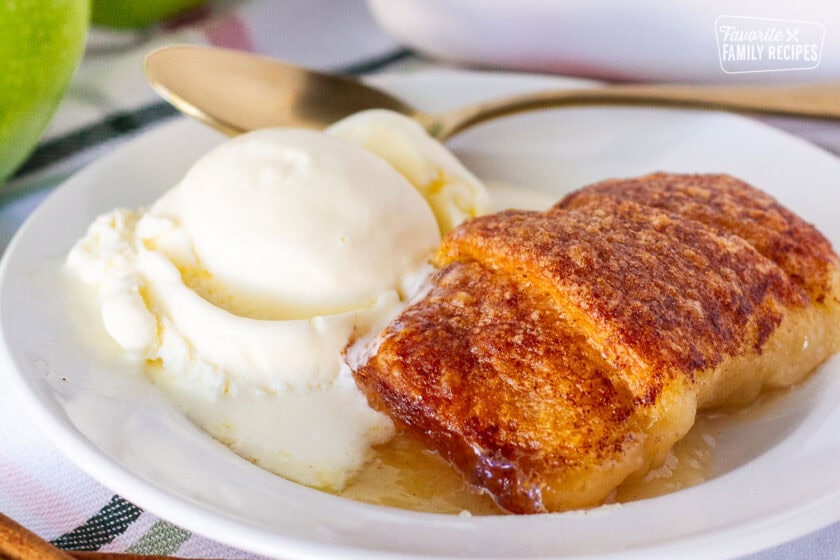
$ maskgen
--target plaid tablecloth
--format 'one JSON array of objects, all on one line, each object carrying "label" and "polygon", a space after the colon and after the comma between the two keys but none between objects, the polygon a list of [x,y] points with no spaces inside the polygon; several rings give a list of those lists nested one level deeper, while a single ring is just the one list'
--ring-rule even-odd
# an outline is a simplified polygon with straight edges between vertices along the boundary
[{"label": "plaid tablecloth", "polygon": [[[175,111],[157,97],[145,83],[140,64],[145,53],[158,46],[174,43],[195,43],[249,49],[320,69],[358,74],[387,71],[405,72],[440,65],[402,48],[378,29],[361,0],[296,0],[292,1],[252,0],[235,3],[218,3],[189,19],[143,32],[118,33],[93,30],[83,63],[43,142],[19,173],[0,191],[0,251],[4,250],[17,228],[48,193],[74,171],[159,122],[176,117]],[[189,532],[144,511],[97,483],[56,451],[27,419],[27,413],[10,397],[5,378],[0,371],[0,511],[62,548],[77,550],[125,551],[134,553],[223,558],[259,558]],[[840,523],[793,542],[749,557],[758,560],[799,558],[816,559],[840,559]],[[840,155],[840,124],[797,119],[771,118],[763,119]]]}]

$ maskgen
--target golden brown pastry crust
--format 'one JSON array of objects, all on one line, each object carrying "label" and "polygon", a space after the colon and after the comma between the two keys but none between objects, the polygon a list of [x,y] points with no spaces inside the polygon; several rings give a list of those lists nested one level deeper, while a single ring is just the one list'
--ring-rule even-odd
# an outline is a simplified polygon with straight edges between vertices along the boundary
[{"label": "golden brown pastry crust", "polygon": [[739,179],[724,174],[669,174],[660,172],[633,179],[612,179],[594,184],[570,194],[556,205],[557,209],[579,208],[591,204],[598,205],[601,198],[608,197],[617,200],[631,200],[650,207],[666,210],[705,224],[720,232],[730,233],[742,238],[760,253],[780,266],[794,282],[805,288],[814,301],[821,302],[835,288],[832,284],[839,263],[827,239],[813,226],[777,202],[774,198]]},{"label": "golden brown pastry crust", "polygon": [[[644,472],[659,461],[692,424],[700,395],[715,395],[713,384],[740,387],[728,377],[749,370],[749,359],[759,360],[769,338],[785,320],[784,337],[770,346],[781,352],[789,339],[801,346],[799,335],[789,327],[800,317],[822,317],[810,309],[838,296],[828,288],[837,274],[836,258],[818,232],[762,195],[755,204],[739,182],[687,175],[684,191],[708,202],[704,211],[697,201],[668,196],[651,186],[653,206],[640,204],[647,179],[630,180],[627,200],[621,199],[619,186],[604,183],[568,197],[549,212],[508,211],[472,220],[449,233],[438,250],[430,291],[382,332],[371,355],[352,367],[358,384],[374,407],[383,410],[448,458],[472,482],[490,492],[504,508],[514,512],[553,511],[598,504],[627,476]],[[680,184],[680,176],[652,175],[653,186]],[[835,346],[823,344],[820,356],[808,356],[809,363],[819,363]],[[796,245],[793,258],[785,258],[781,246]],[[784,379],[799,379],[799,371]]]},{"label": "golden brown pastry crust", "polygon": [[[642,465],[642,438],[634,414],[633,398],[624,386],[612,384],[610,367],[542,294],[524,292],[513,279],[498,275],[477,262],[451,264],[438,272],[422,302],[407,309],[388,329],[373,360],[356,371],[356,379],[378,408],[385,410],[465,472],[470,480],[490,491],[510,511],[544,511],[542,486],[550,473],[564,473],[566,480],[582,480],[577,474],[611,465],[610,488]],[[555,375],[557,370],[575,372],[574,376]]]},{"label": "golden brown pastry crust", "polygon": [[[436,255],[437,266],[456,260],[478,260],[551,294],[561,311],[569,315],[583,332],[611,355],[616,368],[627,368],[628,382],[637,398],[646,403],[655,401],[665,375],[689,375],[718,365],[725,355],[732,355],[745,347],[760,348],[781,319],[783,308],[807,303],[803,291],[786,277],[785,273],[740,238],[718,234],[703,224],[632,202],[618,202],[605,197],[596,205],[580,210],[537,212],[508,211],[476,219],[449,234]],[[634,362],[642,362],[655,373],[653,379]]]}]

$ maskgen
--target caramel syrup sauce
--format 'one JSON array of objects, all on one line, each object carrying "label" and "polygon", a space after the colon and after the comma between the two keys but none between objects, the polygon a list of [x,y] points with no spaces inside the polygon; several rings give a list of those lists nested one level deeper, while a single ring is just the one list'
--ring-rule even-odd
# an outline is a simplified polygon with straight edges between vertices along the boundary
[{"label": "caramel syrup sauce", "polygon": [[[362,502],[417,511],[449,514],[496,515],[504,513],[489,495],[467,484],[459,473],[436,453],[427,449],[407,433],[401,432],[389,443],[376,447],[373,460],[337,495]],[[714,450],[720,434],[730,426],[759,417],[763,411],[788,390],[764,392],[756,402],[744,407],[699,411],[693,428],[671,450],[663,465],[634,480],[625,481],[608,498],[605,503],[624,503],[660,496],[699,484],[711,478],[714,465]]]}]

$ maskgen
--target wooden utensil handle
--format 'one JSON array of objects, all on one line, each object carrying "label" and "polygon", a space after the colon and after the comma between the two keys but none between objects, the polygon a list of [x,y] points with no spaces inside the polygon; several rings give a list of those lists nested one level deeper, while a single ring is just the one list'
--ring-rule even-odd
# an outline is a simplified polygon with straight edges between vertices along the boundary
[{"label": "wooden utensil handle", "polygon": [[4,515],[0,514],[0,558],[7,560],[30,560],[34,559],[53,560],[72,560],[71,556],[42,539],[19,524]]},{"label": "wooden utensil handle", "polygon": [[[66,554],[77,560],[184,560],[175,557],[155,555],[143,555],[123,553],[94,552],[82,551],[66,551]],[[191,559],[198,560],[200,559]]]},{"label": "wooden utensil handle", "polygon": [[64,551],[54,546],[3,514],[0,514],[0,560],[121,560],[182,560],[175,557],[168,557],[156,555],[142,555],[119,553],[79,551]]}]

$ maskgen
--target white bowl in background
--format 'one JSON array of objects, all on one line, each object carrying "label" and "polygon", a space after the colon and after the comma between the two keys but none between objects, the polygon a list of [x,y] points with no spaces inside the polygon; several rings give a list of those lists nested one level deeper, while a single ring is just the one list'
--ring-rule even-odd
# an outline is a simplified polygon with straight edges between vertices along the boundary
[{"label": "white bowl in background", "polygon": [[[800,0],[796,2],[767,2],[763,0],[709,0],[702,2],[671,2],[663,0],[637,0],[626,2],[599,0],[580,2],[550,0],[368,0],[372,13],[381,26],[399,41],[419,51],[440,59],[497,68],[557,73],[616,80],[695,82],[787,82],[822,81],[840,78],[840,4],[835,0]],[[776,43],[787,44],[819,42],[824,35],[819,61],[803,60],[802,67],[818,66],[812,69],[765,72],[727,73],[723,70],[752,70],[792,65],[782,62],[776,64],[766,60],[769,44],[757,37],[743,44],[765,46],[763,62],[722,65],[719,55],[718,28],[728,21],[720,16],[737,16],[735,22],[744,29],[769,31],[773,29],[781,34]]]}]

